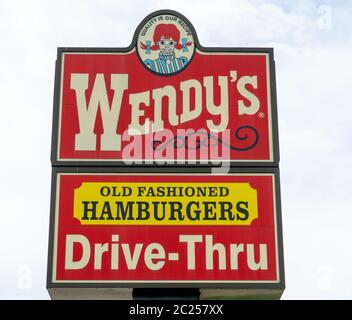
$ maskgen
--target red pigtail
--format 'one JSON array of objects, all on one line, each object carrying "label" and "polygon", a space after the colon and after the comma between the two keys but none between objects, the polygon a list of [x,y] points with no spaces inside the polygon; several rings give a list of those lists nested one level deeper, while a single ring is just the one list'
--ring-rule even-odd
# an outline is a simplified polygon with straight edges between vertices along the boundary
[{"label": "red pigtail", "polygon": [[[160,24],[155,27],[155,28],[153,36],[153,40],[154,44],[149,48],[154,51],[159,49],[159,47],[155,44],[163,37],[167,39],[172,39],[176,42],[175,49],[180,50],[184,47],[183,44],[179,43],[180,37],[180,32],[174,24]],[[144,50],[148,49],[147,45],[141,42],[140,47]],[[186,46],[188,46],[192,45],[192,42],[188,42],[187,41]]]},{"label": "red pigtail", "polygon": [[[183,48],[183,45],[181,43],[177,43],[175,46],[176,49],[179,50]],[[192,45],[192,42],[187,42],[186,45],[187,47]]]},{"label": "red pigtail", "polygon": [[[140,47],[144,50],[145,50],[149,47],[148,46],[141,42],[140,43]],[[159,49],[157,45],[155,44],[151,46],[150,49],[154,51]]]}]

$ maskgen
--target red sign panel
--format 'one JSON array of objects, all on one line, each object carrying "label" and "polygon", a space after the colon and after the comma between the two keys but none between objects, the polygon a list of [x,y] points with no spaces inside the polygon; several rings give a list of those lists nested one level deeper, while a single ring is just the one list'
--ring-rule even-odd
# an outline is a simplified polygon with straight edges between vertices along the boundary
[{"label": "red sign panel", "polygon": [[63,172],[56,172],[53,186],[52,231],[50,260],[49,287],[58,284],[88,283],[96,286],[110,284],[123,284],[133,286],[155,284],[160,285],[174,283],[183,284],[196,283],[199,288],[227,282],[232,285],[248,283],[281,285],[283,279],[280,222],[276,173],[249,172],[214,175],[204,173],[190,174],[166,174],[86,173]]},{"label": "red sign panel", "polygon": [[217,161],[230,162],[239,165],[272,165],[278,163],[277,120],[276,111],[274,65],[272,49],[203,48],[199,44],[194,29],[188,21],[175,15],[159,14],[143,21],[137,29],[131,46],[123,49],[59,49],[54,114],[55,127],[52,160],[54,165],[85,164],[142,164],[146,163],[171,164],[213,163]]}]

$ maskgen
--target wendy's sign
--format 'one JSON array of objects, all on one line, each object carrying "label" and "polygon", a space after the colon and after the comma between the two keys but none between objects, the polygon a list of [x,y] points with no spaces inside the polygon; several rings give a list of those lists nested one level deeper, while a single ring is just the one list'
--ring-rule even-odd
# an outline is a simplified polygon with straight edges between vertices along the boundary
[{"label": "wendy's sign", "polygon": [[167,165],[214,164],[225,162],[237,166],[278,166],[278,146],[275,81],[273,50],[268,48],[205,48],[200,45],[194,28],[186,18],[174,11],[158,11],[145,18],[136,30],[131,45],[126,48],[59,48],[56,69],[52,155],[52,165],[85,165],[102,166],[153,164]]},{"label": "wendy's sign", "polygon": [[52,294],[58,288],[101,288],[176,287],[263,289],[267,293],[281,295],[284,285],[280,198],[278,168],[243,168],[231,169],[229,173],[213,175],[208,168],[186,168],[180,173],[174,168],[166,173],[155,173],[154,168],[138,168],[132,173],[126,173],[124,168],[83,168],[53,168],[53,177],[50,239],[49,252],[48,287]]}]

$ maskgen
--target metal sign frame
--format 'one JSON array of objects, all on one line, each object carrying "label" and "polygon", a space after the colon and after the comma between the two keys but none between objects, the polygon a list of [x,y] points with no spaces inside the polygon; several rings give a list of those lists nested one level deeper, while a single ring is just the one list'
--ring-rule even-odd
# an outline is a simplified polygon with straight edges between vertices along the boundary
[{"label": "metal sign frame", "polygon": [[199,168],[195,170],[195,168],[136,168],[132,171],[121,168],[112,168],[106,167],[96,168],[92,167],[80,168],[64,167],[66,168],[53,168],[52,173],[51,207],[48,257],[47,284],[47,289],[64,288],[79,288],[83,289],[96,288],[166,288],[174,287],[175,288],[200,288],[243,289],[263,289],[284,290],[285,286],[284,264],[281,211],[279,168],[232,168],[229,173],[256,174],[274,174],[275,184],[275,201],[274,205],[276,213],[277,256],[277,263],[278,267],[279,281],[267,283],[258,281],[258,282],[225,283],[220,281],[202,282],[184,282],[180,281],[166,282],[126,282],[103,282],[97,283],[92,281],[84,282],[75,281],[70,283],[62,283],[52,281],[53,273],[55,225],[56,221],[55,216],[57,196],[56,184],[57,174],[62,173],[87,174],[91,173],[98,174],[120,173],[125,174],[130,173],[147,175],[152,173],[156,174],[165,175],[175,173],[198,173],[211,174],[210,168]]},{"label": "metal sign frame", "polygon": [[[105,162],[100,159],[96,160],[70,159],[71,160],[60,159],[59,156],[58,146],[60,125],[60,96],[61,80],[62,58],[65,53],[127,53],[136,47],[139,32],[145,23],[155,16],[166,14],[174,15],[185,21],[191,30],[195,44],[196,49],[206,53],[250,53],[267,54],[269,58],[269,67],[270,83],[267,84],[270,86],[270,92],[271,120],[268,119],[268,130],[271,130],[268,137],[270,146],[271,159],[259,161],[253,160],[243,160],[239,161],[233,160],[228,161],[230,166],[238,166],[242,167],[255,166],[273,166],[277,167],[279,162],[279,147],[276,91],[275,70],[275,62],[273,56],[273,48],[246,48],[224,47],[203,47],[199,42],[197,34],[193,26],[189,20],[181,14],[175,11],[169,10],[161,10],[152,13],[145,18],[137,27],[131,43],[128,47],[107,48],[69,48],[63,47],[58,49],[55,73],[54,106],[51,157],[52,166],[102,166],[137,167],[141,164],[136,164],[128,165],[119,159],[115,161],[108,159]],[[206,162],[199,160],[194,163],[187,162],[183,163],[168,164],[146,163],[142,166],[153,166],[162,167],[177,166],[182,167],[217,166],[210,160]]]}]

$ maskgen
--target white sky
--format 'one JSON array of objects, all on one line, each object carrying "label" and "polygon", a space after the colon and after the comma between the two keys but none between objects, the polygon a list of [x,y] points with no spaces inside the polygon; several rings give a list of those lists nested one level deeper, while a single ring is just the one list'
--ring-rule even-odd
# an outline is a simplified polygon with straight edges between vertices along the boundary
[{"label": "white sky", "polygon": [[121,47],[129,45],[136,27],[144,17],[155,10],[172,9],[180,12],[192,22],[202,46],[274,47],[276,64],[281,163],[281,179],[286,285],[283,299],[352,299],[352,249],[351,171],[352,157],[351,139],[352,135],[352,62],[352,5],[350,1],[308,0],[303,1],[275,0],[231,0],[128,1],[124,0],[84,1],[63,0],[57,1],[33,1],[0,0],[0,169],[0,299],[49,299],[46,289],[47,248],[48,242],[51,165],[50,159],[54,70],[57,47]]}]

